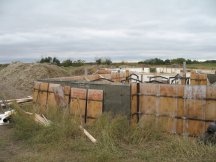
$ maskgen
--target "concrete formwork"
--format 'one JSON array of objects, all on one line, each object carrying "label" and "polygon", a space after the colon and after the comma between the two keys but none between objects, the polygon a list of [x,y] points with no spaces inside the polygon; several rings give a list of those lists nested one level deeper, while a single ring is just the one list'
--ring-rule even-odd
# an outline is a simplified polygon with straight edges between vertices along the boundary
[{"label": "concrete formwork", "polygon": [[[78,105],[85,122],[89,122],[100,116],[104,112],[111,112],[115,114],[125,114],[130,118],[132,123],[142,122],[149,118],[154,118],[156,122],[162,123],[166,127],[167,131],[184,135],[198,135],[204,132],[209,123],[216,120],[216,87],[201,85],[180,85],[158,84],[136,83],[124,84],[116,82],[123,80],[125,80],[128,74],[110,74],[96,75],[61,78],[57,78],[35,82],[33,98],[34,98],[34,102],[40,104],[40,112],[46,111],[46,107],[64,107],[69,108],[71,114],[76,115],[78,110],[77,105]],[[110,79],[111,80],[99,80],[103,77]]]}]

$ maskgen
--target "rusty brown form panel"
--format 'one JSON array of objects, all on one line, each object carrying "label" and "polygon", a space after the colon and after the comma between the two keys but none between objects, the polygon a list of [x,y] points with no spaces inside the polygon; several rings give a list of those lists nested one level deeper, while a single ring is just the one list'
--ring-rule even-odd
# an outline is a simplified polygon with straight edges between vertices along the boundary
[{"label": "rusty brown form panel", "polygon": [[177,104],[176,98],[160,97],[160,103],[159,114],[162,115],[167,115],[171,117],[175,115],[176,114],[176,110]]},{"label": "rusty brown form panel", "polygon": [[176,121],[176,133],[179,134],[183,134],[183,119],[175,119]]},{"label": "rusty brown form panel", "polygon": [[86,95],[87,91],[86,89],[76,88],[71,88],[71,95],[70,110],[70,114],[71,114],[75,115],[79,117],[81,113],[82,117],[83,116],[85,115],[86,99]]},{"label": "rusty brown form panel", "polygon": [[157,110],[157,106],[160,106],[156,104],[158,99],[157,94],[159,90],[159,86],[155,84],[140,84],[140,92],[142,95],[140,97],[140,111],[145,114],[154,114],[158,113]]},{"label": "rusty brown form panel", "polygon": [[65,86],[63,87],[64,95],[64,99],[65,103],[69,104],[70,100],[70,96],[71,88],[70,86]]},{"label": "rusty brown form panel", "polygon": [[185,86],[184,95],[185,100],[184,101],[184,108],[186,112],[186,116],[191,118],[198,119],[205,119],[205,115],[206,99],[206,86],[201,85],[197,85],[195,86]]},{"label": "rusty brown form panel", "polygon": [[33,95],[33,103],[37,103],[39,92],[41,82],[34,82]]},{"label": "rusty brown form panel", "polygon": [[205,122],[201,121],[193,120],[188,120],[184,126],[187,133],[191,136],[198,136],[204,133],[205,131]]},{"label": "rusty brown form panel", "polygon": [[184,110],[184,99],[182,98],[178,98],[177,105],[176,115],[179,117],[186,116],[187,112],[185,108]]},{"label": "rusty brown form panel", "polygon": [[50,82],[48,92],[48,96],[47,103],[49,107],[53,109],[56,108],[57,108],[58,104],[55,97],[54,90],[55,87],[60,87],[60,84],[51,84]]},{"label": "rusty brown form panel", "polygon": [[214,86],[207,86],[206,89],[206,98],[211,99],[216,99],[216,87]]},{"label": "rusty brown form panel", "polygon": [[160,97],[160,105],[159,112],[161,115],[165,115],[174,116],[176,114],[177,106],[177,98],[174,97],[177,97],[177,87],[174,85],[160,85],[160,96],[164,96],[165,97]]},{"label": "rusty brown form panel", "polygon": [[67,107],[68,103],[65,99],[64,87],[59,84],[52,84],[50,83],[49,87],[48,98],[47,102],[49,107],[54,108],[57,110],[59,108]]},{"label": "rusty brown form panel", "polygon": [[190,99],[192,100],[187,100],[185,104],[187,112],[187,117],[197,119],[204,119],[204,115],[205,115],[203,110],[204,106],[203,108],[203,102],[202,100]]},{"label": "rusty brown form panel", "polygon": [[205,119],[208,120],[216,120],[216,100],[208,100],[207,102],[206,100],[205,115]]},{"label": "rusty brown form panel", "polygon": [[197,85],[198,83],[197,84],[198,74],[194,72],[191,72],[190,79],[191,77],[190,84],[193,85]]},{"label": "rusty brown form panel", "polygon": [[177,97],[177,102],[176,115],[179,116],[185,116],[186,114],[184,107],[184,98],[183,100],[184,92],[184,87],[186,86],[182,85],[175,85],[176,87],[176,94],[178,98]]},{"label": "rusty brown form panel", "polygon": [[40,89],[38,95],[38,100],[37,102],[40,106],[39,111],[40,113],[44,113],[46,111],[47,101],[47,97],[48,93],[47,95],[49,84],[47,83],[41,83],[40,85]]},{"label": "rusty brown form panel", "polygon": [[132,114],[131,118],[131,122],[133,126],[136,122],[137,124],[137,115],[135,114],[137,111],[137,94],[136,96],[137,92],[137,84],[135,83],[131,83],[131,116]]},{"label": "rusty brown form panel", "polygon": [[191,85],[207,85],[207,75],[205,74],[200,74],[193,72],[191,72]]},{"label": "rusty brown form panel", "polygon": [[173,97],[177,96],[176,92],[177,93],[176,87],[178,86],[174,85],[160,85],[160,95],[163,96],[169,96]]},{"label": "rusty brown form panel", "polygon": [[206,91],[206,98],[209,99],[213,99],[211,100],[207,100],[206,103],[206,109],[205,114],[206,120],[216,120],[216,99],[215,101],[216,97],[216,87],[211,86],[207,86]]},{"label": "rusty brown form panel", "polygon": [[103,107],[103,90],[97,90],[89,89],[88,92],[88,96],[87,111],[87,117],[97,118],[102,115]]},{"label": "rusty brown form panel", "polygon": [[175,124],[174,120],[176,119],[169,117],[159,117],[158,119],[159,123],[159,126],[166,131],[171,133],[175,132]]},{"label": "rusty brown form panel", "polygon": [[147,123],[152,123],[156,124],[156,116],[154,115],[143,115],[140,117],[139,124],[141,127]]},{"label": "rusty brown form panel", "polygon": [[152,114],[152,115],[157,113],[156,110],[156,105],[157,107],[156,102],[157,98],[154,96],[141,96],[140,99],[140,111],[145,114]]}]

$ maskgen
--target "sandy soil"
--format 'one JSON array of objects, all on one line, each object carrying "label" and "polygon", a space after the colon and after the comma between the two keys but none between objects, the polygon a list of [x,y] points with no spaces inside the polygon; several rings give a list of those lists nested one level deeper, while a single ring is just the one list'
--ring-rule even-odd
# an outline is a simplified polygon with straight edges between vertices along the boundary
[{"label": "sandy soil", "polygon": [[48,64],[32,63],[25,63],[17,62],[9,65],[1,70],[0,71],[0,96],[4,98],[14,98],[25,97],[32,94],[32,90],[33,84],[34,81],[39,79],[57,77],[65,76],[69,76],[68,72],[64,69],[55,65]]}]

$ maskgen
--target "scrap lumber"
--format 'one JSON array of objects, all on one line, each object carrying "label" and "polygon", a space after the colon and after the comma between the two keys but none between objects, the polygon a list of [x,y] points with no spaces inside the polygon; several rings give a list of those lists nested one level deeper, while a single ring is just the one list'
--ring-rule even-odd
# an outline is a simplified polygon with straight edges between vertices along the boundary
[{"label": "scrap lumber", "polygon": [[96,143],[97,141],[89,132],[80,125],[79,127],[83,132],[91,141],[91,142]]},{"label": "scrap lumber", "polygon": [[34,116],[33,119],[34,117],[34,121],[44,126],[49,126],[51,123],[52,122],[48,120],[43,114],[41,115],[40,115],[36,113],[27,112],[23,110],[22,110],[25,114],[29,115]]},{"label": "scrap lumber", "polygon": [[28,96],[27,98],[16,99],[4,100],[0,100],[0,106],[2,107],[6,107],[6,105],[10,105],[14,102],[19,103],[31,102],[33,100],[32,96]]}]

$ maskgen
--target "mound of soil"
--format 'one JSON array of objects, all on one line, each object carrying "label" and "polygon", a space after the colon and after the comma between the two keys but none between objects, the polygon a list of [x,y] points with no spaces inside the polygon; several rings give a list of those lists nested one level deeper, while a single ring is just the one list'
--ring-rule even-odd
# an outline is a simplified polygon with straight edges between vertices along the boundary
[{"label": "mound of soil", "polygon": [[24,97],[30,95],[32,95],[32,91],[33,83],[35,80],[47,78],[58,77],[68,76],[69,75],[67,71],[58,66],[49,64],[31,63],[25,63],[17,62],[9,65],[1,70],[0,71],[0,96],[4,97],[5,98],[15,98]]}]

